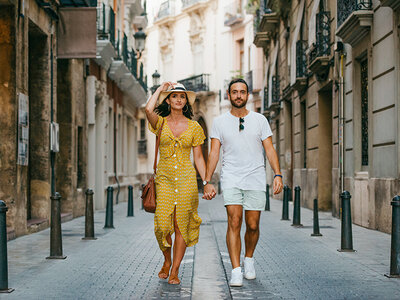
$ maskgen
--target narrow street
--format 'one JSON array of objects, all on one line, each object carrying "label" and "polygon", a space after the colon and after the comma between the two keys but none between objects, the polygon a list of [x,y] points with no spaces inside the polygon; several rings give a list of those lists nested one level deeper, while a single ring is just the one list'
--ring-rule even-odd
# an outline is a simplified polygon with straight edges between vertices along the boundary
[{"label": "narrow street", "polygon": [[[114,229],[104,229],[105,210],[95,213],[96,241],[81,241],[84,231],[84,217],[78,218],[63,224],[63,243],[65,260],[47,260],[49,244],[49,229],[8,242],[9,268],[9,286],[16,289],[13,293],[0,295],[0,299],[379,299],[400,299],[400,281],[383,276],[389,271],[390,235],[353,225],[353,236],[355,253],[341,253],[336,250],[340,247],[340,220],[331,217],[329,213],[320,213],[320,226],[323,237],[312,237],[312,211],[302,208],[302,228],[290,227],[291,221],[281,221],[281,201],[271,200],[271,211],[261,213],[261,234],[255,256],[256,262],[257,279],[252,281],[245,280],[242,288],[229,288],[228,283],[231,269],[228,252],[225,243],[226,217],[221,196],[213,201],[200,200],[199,213],[203,220],[199,243],[194,247],[188,249],[180,270],[181,286],[173,286],[158,278],[157,274],[162,264],[162,258],[153,235],[153,216],[139,209],[139,199],[135,199],[135,217],[126,217],[127,207],[126,202],[114,206]],[[293,207],[290,203],[290,213]]]}]

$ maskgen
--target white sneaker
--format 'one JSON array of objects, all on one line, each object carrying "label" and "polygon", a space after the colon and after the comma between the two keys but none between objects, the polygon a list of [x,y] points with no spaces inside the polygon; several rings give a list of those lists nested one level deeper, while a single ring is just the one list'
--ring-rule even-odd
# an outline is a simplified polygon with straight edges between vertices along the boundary
[{"label": "white sneaker", "polygon": [[238,268],[233,269],[231,273],[231,275],[230,286],[235,287],[241,287],[243,284],[243,275],[241,269],[241,267],[236,267]]},{"label": "white sneaker", "polygon": [[256,277],[255,269],[254,264],[254,258],[246,257],[245,257],[243,262],[244,266],[244,277],[249,280],[255,279]]}]

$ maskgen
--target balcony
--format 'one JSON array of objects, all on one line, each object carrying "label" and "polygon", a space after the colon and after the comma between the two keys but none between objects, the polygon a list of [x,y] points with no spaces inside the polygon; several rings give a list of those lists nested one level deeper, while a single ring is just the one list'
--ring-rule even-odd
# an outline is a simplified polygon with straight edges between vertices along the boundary
[{"label": "balcony", "polygon": [[60,6],[63,7],[97,7],[97,0],[59,0]]},{"label": "balcony", "polygon": [[188,12],[191,11],[199,10],[200,9],[204,9],[206,0],[182,0],[182,11]]},{"label": "balcony", "polygon": [[244,18],[242,10],[240,5],[235,1],[235,2],[225,7],[224,12],[224,25],[227,26],[231,27],[242,22]]},{"label": "balcony", "polygon": [[279,76],[274,76],[276,75],[272,76],[272,85],[271,102],[270,109],[274,110],[277,107],[279,107],[280,93],[280,81]]},{"label": "balcony", "polygon": [[283,19],[287,19],[289,15],[291,7],[291,0],[271,0],[267,1],[267,7],[271,9],[273,11],[277,13],[279,17]]},{"label": "balcony", "polygon": [[338,28],[335,34],[339,37],[342,38],[343,42],[351,45],[352,47],[358,44],[369,32],[371,28],[373,20],[372,0],[337,0],[337,22]]},{"label": "balcony", "polygon": [[194,76],[178,81],[178,82],[184,85],[187,90],[190,90],[196,92],[208,92],[209,90],[209,74],[203,74]]},{"label": "balcony", "polygon": [[297,90],[301,94],[307,86],[308,77],[307,62],[307,58],[306,54],[307,46],[307,42],[302,40],[298,40],[296,43],[296,79],[294,84],[292,85],[293,89]]},{"label": "balcony", "polygon": [[316,43],[312,45],[311,49],[308,55],[308,61],[309,65],[308,67],[311,71],[317,75],[317,79],[323,79],[328,75],[329,71],[330,60],[331,50],[331,44],[330,39],[331,31],[330,12],[320,11],[316,16]]},{"label": "balcony", "polygon": [[174,14],[175,13],[174,4],[173,2],[168,0],[161,3],[157,16],[155,18],[154,23],[160,24],[162,23],[169,22],[171,18]]},{"label": "balcony", "polygon": [[395,10],[400,9],[400,1],[398,0],[380,0],[381,4],[381,6],[390,7],[395,11]]},{"label": "balcony", "polygon": [[103,2],[97,9],[97,38],[96,45],[97,49],[96,58],[96,63],[103,67],[104,69],[108,69],[112,63],[113,59],[116,55],[115,22],[115,14],[111,6],[106,6]]},{"label": "balcony", "polygon": [[145,139],[141,140],[138,140],[138,155],[145,156],[147,156],[147,140]]},{"label": "balcony", "polygon": [[258,10],[257,8],[253,21],[255,38],[254,36],[254,43],[257,47],[268,48],[270,44],[271,37],[273,37],[275,33],[277,26],[279,23],[279,18],[276,13],[272,13],[270,9],[267,6],[267,0],[261,0],[260,7]]}]

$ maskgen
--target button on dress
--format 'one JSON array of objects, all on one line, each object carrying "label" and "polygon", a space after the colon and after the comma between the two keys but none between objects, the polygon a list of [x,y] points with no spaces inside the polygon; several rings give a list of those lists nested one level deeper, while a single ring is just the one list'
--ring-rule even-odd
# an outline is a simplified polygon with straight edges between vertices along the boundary
[{"label": "button on dress", "polygon": [[190,160],[191,148],[203,144],[206,137],[200,125],[195,121],[188,119],[188,127],[179,137],[175,137],[168,125],[167,120],[159,115],[157,123],[154,129],[149,122],[149,129],[156,134],[161,126],[163,119],[165,120],[160,139],[160,144],[159,149],[160,157],[155,178],[156,188],[156,198],[157,206],[154,218],[154,227],[155,235],[161,250],[164,251],[171,246],[166,239],[168,234],[174,234],[173,215],[174,210],[176,206],[176,216],[178,227],[188,248],[194,245],[198,242],[200,226],[202,221],[197,212],[199,200],[195,168]]}]

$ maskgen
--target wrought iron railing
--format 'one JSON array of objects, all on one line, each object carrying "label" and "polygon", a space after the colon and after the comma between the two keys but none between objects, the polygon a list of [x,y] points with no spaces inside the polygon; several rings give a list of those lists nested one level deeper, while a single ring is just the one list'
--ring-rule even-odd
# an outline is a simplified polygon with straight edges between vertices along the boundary
[{"label": "wrought iron railing", "polygon": [[209,74],[203,74],[194,76],[178,81],[178,82],[183,84],[187,90],[196,91],[194,92],[205,91],[209,91]]},{"label": "wrought iron railing", "polygon": [[128,64],[128,67],[135,78],[137,78],[137,64],[136,53],[131,49],[129,57],[130,57],[130,60]]},{"label": "wrought iron railing", "polygon": [[337,27],[339,27],[354,11],[365,10],[371,10],[372,8],[372,0],[338,0],[337,3]]},{"label": "wrought iron railing", "polygon": [[138,140],[138,154],[141,155],[146,155],[147,153],[147,139],[142,139],[144,140]]},{"label": "wrought iron railing", "polygon": [[298,40],[296,43],[296,78],[306,77],[307,75],[307,58],[306,54],[307,46],[307,42],[302,40]]},{"label": "wrought iron railing", "polygon": [[200,0],[182,0],[182,8],[185,8],[192,5],[196,4],[197,3],[202,1]]},{"label": "wrought iron railing", "polygon": [[258,32],[259,32],[259,26],[261,22],[263,15],[268,14],[272,12],[270,8],[268,8],[268,0],[260,0],[260,6],[256,11],[253,20],[254,31],[253,29],[254,35]]},{"label": "wrought iron railing", "polygon": [[170,15],[171,13],[171,7],[170,2],[169,0],[161,3],[159,11],[157,15],[157,19],[161,19],[162,18]]},{"label": "wrought iron railing", "polygon": [[316,15],[316,42],[313,46],[311,52],[310,50],[308,61],[309,59],[309,64],[314,61],[317,57],[326,56],[330,56],[331,52],[331,46],[330,39],[331,31],[330,16],[330,12],[322,11]]},{"label": "wrought iron railing", "polygon": [[280,81],[279,76],[275,75],[273,76],[272,77],[272,97],[271,101],[272,103],[276,103],[279,102],[280,98]]},{"label": "wrought iron railing", "polygon": [[124,61],[125,65],[129,66],[128,61],[129,57],[128,44],[128,40],[126,35],[124,32],[123,36],[122,45],[122,60]]},{"label": "wrought iron railing", "polygon": [[253,71],[250,71],[245,74],[245,79],[248,85],[248,92],[251,93],[252,93],[253,89]]},{"label": "wrought iron railing", "polygon": [[100,39],[109,39],[109,40],[114,47],[116,46],[115,41],[115,14],[111,6],[106,6],[103,2],[102,5],[98,7],[97,8],[97,32]]},{"label": "wrought iron railing", "polygon": [[268,86],[266,86],[265,88],[264,86],[263,102],[264,105],[263,110],[266,111],[268,110]]}]

